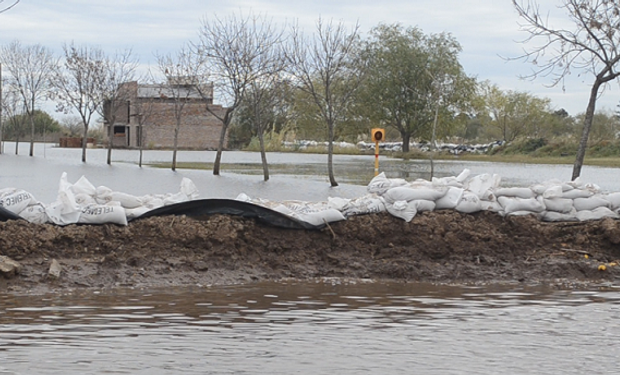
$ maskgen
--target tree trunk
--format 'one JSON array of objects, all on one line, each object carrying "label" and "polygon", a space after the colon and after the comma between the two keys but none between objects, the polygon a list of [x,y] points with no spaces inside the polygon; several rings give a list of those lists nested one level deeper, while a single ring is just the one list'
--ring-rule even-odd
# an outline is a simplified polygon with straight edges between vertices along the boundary
[{"label": "tree trunk", "polygon": [[572,180],[575,180],[580,175],[584,160],[590,131],[592,125],[598,92],[601,85],[601,81],[597,78],[591,90],[590,96],[584,119],[584,125],[576,156],[572,176]]},{"label": "tree trunk", "polygon": [[173,151],[172,170],[172,171],[176,171],[176,161],[177,157],[178,141],[179,126],[179,122],[177,120],[177,126],[174,130],[174,136]]},{"label": "tree trunk", "polygon": [[262,130],[263,129],[259,129],[258,134],[260,149],[262,166],[263,168],[264,181],[268,181],[270,177],[269,178],[269,173],[266,155],[264,141],[264,136]]},{"label": "tree trunk", "polygon": [[334,124],[332,123],[333,124],[329,124],[329,130],[328,153],[328,172],[330,183],[332,187],[338,186],[338,184],[334,177],[333,168],[333,150],[334,128]]},{"label": "tree trunk", "polygon": [[143,127],[141,123],[139,125],[140,132],[140,136],[139,140],[140,144],[139,149],[139,167],[142,167],[143,153],[143,144],[144,142]]},{"label": "tree trunk", "polygon": [[88,127],[86,124],[84,127],[84,131],[82,139],[82,162],[86,163],[86,153],[87,143]]},{"label": "tree trunk", "polygon": [[401,132],[402,142],[402,152],[404,153],[408,153],[410,150],[409,144],[410,142],[410,134],[407,132]]},{"label": "tree trunk", "polygon": [[34,118],[34,114],[30,114],[29,116],[31,127],[30,147],[29,156],[31,156],[31,158],[34,154],[34,143],[35,129]]},{"label": "tree trunk", "polygon": [[109,141],[107,155],[107,164],[110,165],[111,165],[111,157],[112,151],[113,135],[114,131],[113,130],[113,124],[112,122],[108,129],[109,131]]},{"label": "tree trunk", "polygon": [[217,153],[216,152],[216,157],[214,162],[213,171],[213,175],[220,175],[220,170],[221,158],[224,146],[225,138],[227,127],[228,126],[227,121],[224,121],[223,124],[220,136]]}]

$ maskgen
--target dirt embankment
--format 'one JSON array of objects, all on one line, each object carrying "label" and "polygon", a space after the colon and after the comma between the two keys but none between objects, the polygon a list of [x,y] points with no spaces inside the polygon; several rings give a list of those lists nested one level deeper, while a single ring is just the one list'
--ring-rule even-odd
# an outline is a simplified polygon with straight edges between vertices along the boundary
[{"label": "dirt embankment", "polygon": [[[267,226],[250,219],[221,215],[216,215],[197,219],[180,216],[155,217],[136,221],[125,227],[111,225],[77,226],[34,225],[23,221],[0,222],[0,253],[20,263],[22,268],[17,276],[0,278],[0,289],[15,292],[37,292],[79,287],[151,286],[224,284],[288,278],[309,279],[321,277],[366,278],[386,280],[440,282],[567,282],[613,280],[620,276],[620,267],[613,264],[620,256],[620,222],[610,219],[585,223],[543,223],[532,217],[502,217],[494,213],[461,214],[453,211],[421,213],[410,224],[386,214],[357,216],[330,226],[321,231],[287,230]],[[48,276],[52,259],[56,259],[62,267],[60,278]]]}]

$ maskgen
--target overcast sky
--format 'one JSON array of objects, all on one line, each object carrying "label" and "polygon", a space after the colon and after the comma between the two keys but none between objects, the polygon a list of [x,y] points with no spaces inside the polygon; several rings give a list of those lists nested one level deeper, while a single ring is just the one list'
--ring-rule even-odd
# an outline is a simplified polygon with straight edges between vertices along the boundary
[{"label": "overcast sky", "polygon": [[[516,57],[522,53],[523,45],[517,42],[528,36],[519,29],[519,18],[510,0],[316,0],[312,1],[278,0],[234,0],[220,1],[198,0],[117,0],[95,1],[69,0],[23,0],[14,8],[0,15],[0,46],[18,39],[23,45],[41,44],[60,54],[63,43],[87,44],[100,47],[109,53],[130,48],[143,65],[155,65],[155,54],[173,53],[189,41],[195,41],[203,18],[223,17],[240,12],[264,13],[280,24],[296,21],[309,32],[313,31],[318,18],[340,20],[350,25],[358,22],[363,33],[380,23],[399,23],[405,26],[417,26],[425,33],[450,32],[462,46],[461,62],[468,74],[497,84],[501,89],[524,91],[543,97],[551,98],[554,109],[565,108],[572,116],[585,111],[592,80],[592,75],[574,76],[565,83],[565,91],[560,87],[548,88],[549,80],[541,78],[533,82],[520,80],[518,76],[530,73],[530,66],[522,61],[507,61],[501,57]],[[600,99],[597,109],[615,110],[620,100],[618,86],[616,82]],[[554,7],[560,0],[539,0],[541,4]]]}]

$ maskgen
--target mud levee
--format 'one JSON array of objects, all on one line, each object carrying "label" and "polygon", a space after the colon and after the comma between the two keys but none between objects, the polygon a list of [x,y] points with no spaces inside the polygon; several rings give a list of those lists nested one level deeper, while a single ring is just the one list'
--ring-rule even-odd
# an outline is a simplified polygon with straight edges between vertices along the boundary
[{"label": "mud levee", "polygon": [[[320,231],[278,229],[245,218],[223,215],[215,215],[197,219],[180,216],[155,217],[134,221],[125,227],[112,225],[89,226],[72,225],[63,227],[31,224],[24,221],[0,222],[0,253],[19,262],[22,266],[19,274],[9,278],[0,277],[0,289],[6,292],[35,293],[62,290],[70,288],[151,287],[240,283],[288,278],[311,279],[323,277],[360,278],[408,282],[470,283],[485,282],[584,282],[613,281],[620,276],[620,266],[614,266],[614,261],[620,258],[620,223],[611,219],[582,223],[544,223],[531,216],[502,217],[494,213],[462,214],[451,210],[419,214],[409,224],[386,213],[357,216],[335,223]],[[59,279],[48,277],[51,259],[56,259],[63,268]]]}]

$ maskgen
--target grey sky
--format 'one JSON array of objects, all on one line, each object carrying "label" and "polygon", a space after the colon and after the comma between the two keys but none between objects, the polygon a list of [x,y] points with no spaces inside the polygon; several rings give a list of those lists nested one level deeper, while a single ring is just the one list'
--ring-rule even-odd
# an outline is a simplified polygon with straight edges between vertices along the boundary
[{"label": "grey sky", "polygon": [[[0,15],[0,46],[17,39],[24,45],[39,43],[60,53],[62,44],[72,42],[99,46],[111,53],[131,47],[143,66],[155,64],[155,54],[175,52],[190,40],[196,40],[202,19],[217,15],[221,17],[240,11],[266,14],[280,24],[296,21],[309,32],[313,31],[317,18],[340,20],[352,25],[358,22],[363,33],[380,23],[400,23],[406,26],[417,26],[426,33],[449,32],[462,44],[461,61],[467,73],[497,84],[503,89],[524,91],[551,99],[554,108],[565,108],[572,116],[585,111],[592,77],[588,75],[570,77],[566,82],[564,93],[561,87],[548,88],[549,79],[540,79],[533,82],[520,80],[517,76],[528,74],[530,66],[520,61],[506,61],[499,56],[515,57],[521,53],[523,46],[517,42],[527,36],[519,31],[518,16],[509,0],[385,0],[381,1],[359,0],[317,0],[313,1],[255,0],[206,1],[202,0],[117,0],[95,1],[69,0],[22,0],[16,7]],[[615,82],[599,101],[598,109],[615,110],[620,100]],[[540,0],[540,4],[559,4],[558,0]]]}]

